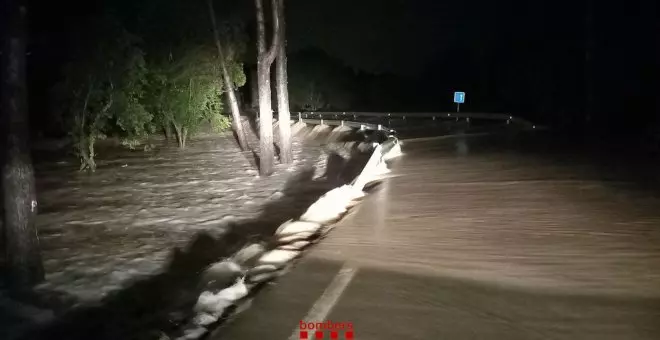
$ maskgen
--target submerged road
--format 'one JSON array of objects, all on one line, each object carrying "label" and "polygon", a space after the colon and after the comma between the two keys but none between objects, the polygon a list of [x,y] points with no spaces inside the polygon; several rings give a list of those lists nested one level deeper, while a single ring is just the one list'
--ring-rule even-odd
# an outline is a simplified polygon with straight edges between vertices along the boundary
[{"label": "submerged road", "polygon": [[[258,295],[251,307],[210,336],[213,340],[300,339],[300,320],[352,323],[354,339],[660,339],[660,197],[657,190],[657,163],[635,167],[634,161],[608,157],[607,151],[595,157],[569,152],[538,139],[519,136],[465,136],[455,138],[406,142],[403,157],[391,164],[393,178],[388,179],[288,274]],[[329,331],[322,333],[324,339],[332,339]],[[338,339],[346,338],[344,332],[338,331]]]}]

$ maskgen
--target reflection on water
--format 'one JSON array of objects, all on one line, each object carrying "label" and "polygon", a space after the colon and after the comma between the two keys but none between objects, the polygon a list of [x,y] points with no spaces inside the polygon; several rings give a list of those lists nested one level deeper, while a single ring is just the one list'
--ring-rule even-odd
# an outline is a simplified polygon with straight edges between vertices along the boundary
[{"label": "reflection on water", "polygon": [[[660,197],[658,187],[660,168],[655,160],[612,152],[567,147],[551,139],[520,134],[516,136],[486,136],[406,142],[404,148],[405,156],[392,168],[398,177],[390,178],[387,190],[360,208],[360,212],[327,241],[327,249],[341,249],[341,253],[372,265],[437,275],[449,275],[529,287],[578,291],[584,293],[613,293],[660,296]],[[330,259],[338,252],[327,252]],[[383,199],[389,209],[381,208]]]},{"label": "reflection on water", "polygon": [[456,151],[457,155],[462,156],[467,156],[467,155],[469,151],[469,145],[467,141],[464,136],[462,136],[457,138],[456,143]]}]

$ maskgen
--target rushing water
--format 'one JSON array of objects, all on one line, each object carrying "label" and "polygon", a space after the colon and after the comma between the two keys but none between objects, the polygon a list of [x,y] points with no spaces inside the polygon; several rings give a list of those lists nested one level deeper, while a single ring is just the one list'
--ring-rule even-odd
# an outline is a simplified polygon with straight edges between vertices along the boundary
[{"label": "rushing water", "polygon": [[350,257],[385,266],[399,266],[435,273],[540,288],[567,289],[590,293],[605,292],[660,296],[660,182],[658,160],[638,154],[614,152],[611,148],[591,149],[563,143],[548,136],[503,134],[490,136],[459,136],[446,139],[404,142],[404,156],[393,164],[394,176],[354,218],[359,227],[345,229],[322,247]]},{"label": "rushing water", "polygon": [[[227,327],[217,331],[211,339],[284,339],[298,336],[298,321],[322,309],[330,311],[322,320],[352,323],[356,339],[578,339],[658,339],[660,311],[660,194],[658,159],[627,144],[582,145],[574,140],[536,133],[505,133],[490,135],[470,135],[404,141],[402,157],[391,162],[392,176],[361,204],[354,213],[342,220],[329,236],[307,254],[296,269],[283,278],[277,287],[257,297],[252,308]],[[355,274],[347,280],[343,269],[349,269]]]},{"label": "rushing water", "polygon": [[61,157],[57,161],[37,158],[36,166],[40,212],[37,221],[47,276],[43,287],[66,292],[83,299],[95,299],[121,286],[129,279],[152,274],[160,268],[173,248],[184,246],[196,232],[203,231],[215,235],[221,234],[227,222],[254,216],[265,202],[282,197],[281,189],[287,179],[298,169],[323,166],[324,158],[321,149],[315,146],[305,146],[298,142],[294,143],[295,163],[290,166],[279,165],[271,177],[259,177],[252,153],[240,153],[231,137],[194,138],[183,151],[171,144],[159,141],[152,150],[131,150],[115,147],[99,147],[96,173],[78,172],[76,159]]}]

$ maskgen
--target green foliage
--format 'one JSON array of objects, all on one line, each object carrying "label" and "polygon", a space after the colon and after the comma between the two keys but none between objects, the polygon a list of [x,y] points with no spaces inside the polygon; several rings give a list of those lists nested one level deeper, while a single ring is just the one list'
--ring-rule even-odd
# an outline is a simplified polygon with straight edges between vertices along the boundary
[{"label": "green foliage", "polygon": [[[184,2],[177,0],[146,0],[142,2],[118,1],[102,1],[103,16],[77,23],[73,56],[62,70],[62,79],[53,89],[53,98],[74,142],[74,150],[81,160],[81,169],[95,169],[95,143],[107,136],[119,137],[123,146],[134,149],[149,135],[162,129],[168,133],[175,129],[180,146],[184,148],[186,138],[194,133],[205,123],[210,123],[214,131],[223,131],[231,127],[231,120],[223,114],[223,98],[224,86],[209,21],[208,10],[204,1]],[[233,15],[225,7],[243,6],[236,0],[234,4],[224,3],[219,18],[221,37],[226,49],[226,63],[236,89],[247,83],[241,60],[246,50],[245,22],[242,17]]]},{"label": "green foliage", "polygon": [[243,67],[244,67],[243,63],[230,59],[228,59],[227,64],[227,68],[233,83],[235,89],[242,87],[246,84],[247,80],[247,76],[244,72]]},{"label": "green foliage", "polygon": [[144,108],[140,102],[144,94],[147,70],[142,50],[138,46],[138,39],[124,30],[116,23],[109,18],[100,19],[99,31],[91,32],[97,39],[89,39],[81,45],[75,56],[64,68],[63,81],[55,87],[55,97],[59,108],[67,113],[69,130],[74,142],[75,151],[81,160],[81,169],[95,170],[94,153],[95,142],[105,136],[105,134],[114,132],[128,136],[139,136],[148,132],[152,117]]},{"label": "green foliage", "polygon": [[[222,115],[224,106],[221,96],[225,89],[222,80],[216,53],[211,47],[198,47],[186,49],[176,61],[173,56],[153,67],[151,78],[151,98],[149,106],[156,117],[155,121],[163,126],[172,125],[175,129],[180,147],[185,147],[186,138],[190,135],[195,133],[203,123],[210,122],[215,131],[223,131],[232,126],[228,118]],[[227,61],[228,68],[236,87],[243,86],[247,80],[240,63]]]},{"label": "green foliage", "polygon": [[136,148],[142,144],[142,142],[140,139],[136,138],[125,138],[120,141],[120,143],[121,145],[131,150],[135,150]]},{"label": "green foliage", "polygon": [[229,130],[231,128],[232,122],[230,118],[228,116],[224,115],[216,114],[211,117],[211,125],[214,132],[218,133]]}]

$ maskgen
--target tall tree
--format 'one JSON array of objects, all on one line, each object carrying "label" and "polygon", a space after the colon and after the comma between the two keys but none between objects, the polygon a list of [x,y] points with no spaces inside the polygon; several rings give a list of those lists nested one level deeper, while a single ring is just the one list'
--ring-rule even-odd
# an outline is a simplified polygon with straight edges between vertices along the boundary
[{"label": "tall tree", "polygon": [[279,24],[279,43],[276,61],[276,87],[278,102],[278,116],[280,139],[280,159],[282,163],[289,164],[293,162],[291,143],[290,112],[288,88],[287,60],[286,49],[286,41],[284,7],[284,0],[273,0],[273,2],[278,2],[277,13]]},{"label": "tall tree", "polygon": [[27,104],[26,71],[26,27],[25,23],[26,9],[25,0],[4,0],[6,6],[3,21],[6,34],[2,58],[4,75],[1,105],[3,134],[5,143],[2,172],[2,179],[4,210],[4,227],[6,250],[6,256],[9,272],[9,285],[17,289],[29,287],[44,280],[44,272],[35,222],[37,211],[35,180],[29,147],[29,128]]},{"label": "tall tree", "polygon": [[273,171],[274,148],[272,123],[273,119],[270,78],[270,68],[277,54],[280,41],[279,36],[279,4],[277,0],[272,0],[273,26],[273,38],[270,46],[266,49],[266,32],[264,16],[264,10],[262,0],[255,0],[257,19],[257,77],[259,104],[259,127],[260,149],[260,175],[270,175]]},{"label": "tall tree", "polygon": [[95,143],[109,133],[121,131],[122,136],[132,138],[146,135],[149,131],[153,116],[145,108],[142,103],[145,95],[147,71],[143,52],[138,43],[140,38],[126,31],[121,22],[110,16],[101,16],[94,20],[94,28],[89,28],[81,34],[79,47],[74,50],[72,59],[63,70],[63,80],[55,86],[55,98],[60,109],[72,114],[69,124],[70,134],[73,138],[75,151],[81,159],[81,170],[88,169],[92,171],[96,170],[95,155]]},{"label": "tall tree", "polygon": [[233,81],[228,70],[226,61],[217,26],[213,4],[213,0],[207,0],[211,22],[213,28],[215,43],[218,52],[219,62],[227,96],[233,120],[233,128],[236,134],[240,148],[244,151],[248,149],[248,145],[243,126],[241,122],[239,105],[234,90]]},{"label": "tall tree", "polygon": [[[159,122],[174,126],[178,143],[180,148],[185,148],[187,139],[199,130],[203,123],[208,122],[218,132],[230,128],[231,120],[223,114],[223,103],[220,97],[225,90],[215,48],[210,46],[199,46],[185,45],[185,48],[178,48],[179,53],[172,54],[168,61],[155,62],[151,65],[152,79],[149,90],[151,94],[148,106],[153,112]],[[231,62],[228,67],[232,81],[231,87],[241,86],[246,82],[241,66]]]}]

